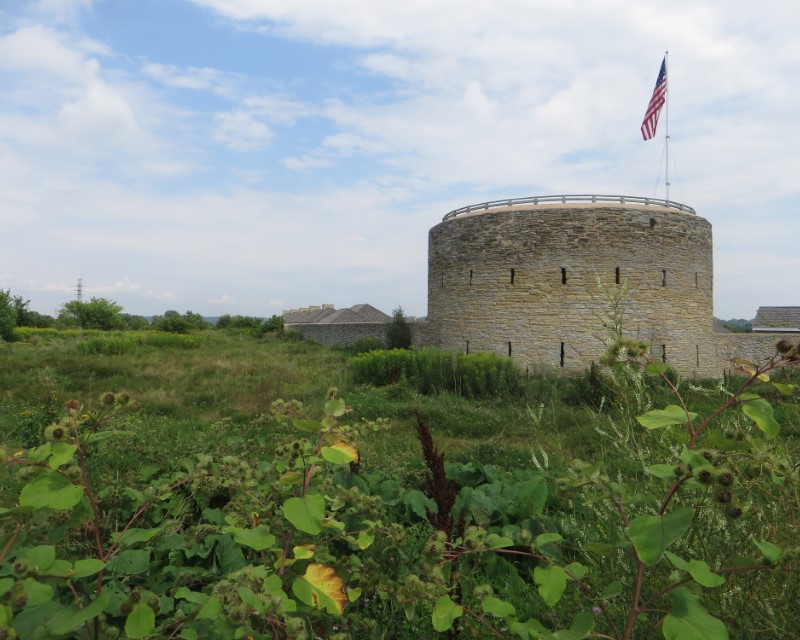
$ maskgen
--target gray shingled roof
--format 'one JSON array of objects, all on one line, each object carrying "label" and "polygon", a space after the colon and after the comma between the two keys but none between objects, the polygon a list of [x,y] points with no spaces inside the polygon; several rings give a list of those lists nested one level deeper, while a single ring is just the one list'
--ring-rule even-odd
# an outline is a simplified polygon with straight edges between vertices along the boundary
[{"label": "gray shingled roof", "polygon": [[391,317],[372,306],[368,304],[359,304],[347,309],[335,310],[332,306],[328,305],[321,309],[310,309],[286,312],[283,316],[284,324],[339,324],[362,323],[381,323],[391,321]]},{"label": "gray shingled roof", "polygon": [[305,323],[317,323],[336,312],[332,306],[327,306],[324,308],[306,309],[290,312],[283,315],[284,324]]},{"label": "gray shingled roof", "polygon": [[800,307],[760,307],[752,324],[754,331],[800,331]]}]

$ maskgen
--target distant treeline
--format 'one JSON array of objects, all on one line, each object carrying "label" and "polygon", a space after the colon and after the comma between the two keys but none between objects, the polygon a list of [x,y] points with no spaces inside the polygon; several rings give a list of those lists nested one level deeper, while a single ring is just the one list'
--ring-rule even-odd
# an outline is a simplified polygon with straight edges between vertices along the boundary
[{"label": "distant treeline", "polygon": [[737,333],[748,333],[752,332],[752,321],[743,319],[729,319],[731,320],[714,319],[717,323],[731,331]]},{"label": "distant treeline", "polygon": [[64,304],[55,317],[29,310],[30,301],[0,288],[0,340],[12,341],[14,327],[54,328],[59,329],[136,330],[150,329],[174,333],[188,333],[192,331],[211,329],[247,330],[262,333],[283,332],[283,318],[274,314],[271,318],[263,318],[228,314],[207,319],[198,313],[187,311],[183,313],[173,310],[165,311],[163,315],[148,317],[124,313],[122,305],[104,298],[91,298],[88,302],[73,300]]}]

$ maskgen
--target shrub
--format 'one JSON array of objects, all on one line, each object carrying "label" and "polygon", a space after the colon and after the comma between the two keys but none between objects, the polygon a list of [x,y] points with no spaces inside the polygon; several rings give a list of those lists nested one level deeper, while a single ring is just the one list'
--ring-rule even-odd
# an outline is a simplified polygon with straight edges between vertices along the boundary
[{"label": "shrub", "polygon": [[380,338],[374,337],[364,337],[357,340],[344,349],[347,352],[353,355],[358,355],[358,354],[381,350],[383,346]]},{"label": "shrub", "polygon": [[393,310],[392,317],[392,321],[386,326],[386,336],[389,349],[407,349],[411,347],[412,341],[411,330],[408,324],[402,307],[398,307]]},{"label": "shrub", "polygon": [[383,386],[405,379],[420,393],[429,394],[452,391],[470,398],[509,397],[524,392],[524,378],[522,372],[512,360],[493,354],[455,355],[445,350],[424,348],[417,350],[394,349],[368,352],[357,356],[352,361],[352,370],[355,383]]}]

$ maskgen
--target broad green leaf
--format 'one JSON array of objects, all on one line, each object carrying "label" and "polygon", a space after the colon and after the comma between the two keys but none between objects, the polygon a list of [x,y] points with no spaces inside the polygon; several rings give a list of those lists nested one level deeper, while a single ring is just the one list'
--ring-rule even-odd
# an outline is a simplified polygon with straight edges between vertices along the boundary
[{"label": "broad green leaf", "polygon": [[275,536],[270,533],[266,526],[260,525],[253,529],[246,529],[237,527],[229,526],[223,529],[223,532],[231,534],[236,542],[241,545],[255,549],[257,551],[261,551],[272,547],[276,540]]},{"label": "broad green leaf", "polygon": [[511,538],[492,533],[491,533],[486,536],[486,545],[488,549],[497,549],[510,547],[514,546],[514,542]]},{"label": "broad green leaf", "polygon": [[256,596],[252,589],[248,587],[240,587],[238,590],[238,594],[243,603],[248,605],[260,615],[264,614],[266,606],[266,602],[260,600],[258,596]]},{"label": "broad green leaf", "polygon": [[72,460],[74,454],[77,449],[77,444],[62,442],[53,443],[51,455],[48,461],[48,465],[51,469],[56,470],[62,465],[66,464]]},{"label": "broad green leaf", "polygon": [[96,574],[105,568],[105,563],[97,558],[91,558],[87,559],[79,559],[74,564],[74,578],[80,578],[87,577]]},{"label": "broad green leaf", "polygon": [[670,479],[675,478],[674,466],[666,464],[656,464],[645,467],[645,471],[650,474],[662,479]]},{"label": "broad green leaf", "polygon": [[111,595],[107,590],[102,592],[99,596],[88,605],[81,609],[71,608],[49,618],[46,625],[47,630],[53,634],[57,635],[68,634],[73,632],[87,622],[101,614],[111,598]]},{"label": "broad green leaf", "polygon": [[144,573],[149,570],[150,562],[150,551],[147,549],[134,549],[121,552],[118,556],[114,557],[108,564],[109,571],[116,575],[135,575]]},{"label": "broad green leaf", "polygon": [[[77,609],[64,606],[56,600],[52,599],[40,605],[26,608],[13,615],[13,628],[17,633],[19,638],[24,640],[44,638],[50,638],[53,636],[46,632],[46,625],[53,619],[62,619],[71,615],[73,611]],[[0,605],[0,620],[2,620],[3,607]],[[10,622],[8,626],[12,626]]]},{"label": "broad green leaf", "polygon": [[448,595],[443,595],[436,601],[432,615],[432,622],[434,630],[441,632],[450,630],[455,620],[463,614],[463,608],[453,602]]},{"label": "broad green leaf", "polygon": [[673,603],[673,607],[669,614],[665,617],[662,626],[662,632],[666,640],[728,640],[729,636],[724,623],[707,612],[686,587],[680,587],[673,590],[670,594]]},{"label": "broad green leaf", "polygon": [[664,409],[655,409],[637,417],[637,421],[646,428],[651,429],[655,429],[678,424],[685,424],[697,417],[697,414],[692,412],[687,413],[684,409],[676,405],[669,405]]},{"label": "broad green leaf", "polygon": [[773,382],[773,386],[778,389],[781,394],[786,395],[792,395],[798,388],[798,386],[793,384],[789,384]]},{"label": "broad green leaf", "polygon": [[357,601],[360,597],[362,593],[362,588],[356,588],[352,589],[347,587],[346,591],[349,602],[353,602]]},{"label": "broad green leaf", "polygon": [[560,542],[563,540],[562,536],[556,533],[544,533],[537,536],[535,540],[535,546],[539,548],[549,544]]},{"label": "broad green leaf", "polygon": [[665,374],[669,369],[669,365],[664,362],[649,362],[645,367],[644,371],[646,375],[651,376],[656,376]]},{"label": "broad green leaf", "polygon": [[83,495],[83,488],[72,484],[64,475],[55,471],[47,471],[34,479],[22,489],[19,500],[21,506],[28,506],[36,508],[48,508],[60,510],[67,510],[77,505]]},{"label": "broad green leaf", "polygon": [[367,531],[363,530],[359,532],[357,539],[357,545],[359,549],[364,550],[370,547],[373,543],[375,539],[374,535]]},{"label": "broad green leaf", "polygon": [[218,618],[222,613],[222,604],[218,597],[212,597],[203,604],[196,616],[197,619],[209,619],[213,620]]},{"label": "broad green leaf", "polygon": [[780,429],[779,423],[775,420],[772,406],[767,401],[756,394],[750,393],[745,393],[740,396],[740,400],[744,402],[741,407],[743,413],[755,422],[758,427],[765,435],[767,439],[772,439],[777,435]]},{"label": "broad green leaf", "polygon": [[50,456],[52,449],[52,443],[46,442],[35,449],[30,451],[27,456],[29,461],[38,463],[43,462]]},{"label": "broad green leaf", "polygon": [[293,547],[293,552],[294,558],[299,559],[309,559],[313,557],[315,553],[315,545],[302,545]]},{"label": "broad green leaf", "polygon": [[296,419],[292,421],[293,426],[297,429],[304,432],[317,432],[322,431],[326,428],[318,422],[312,420],[302,419]]},{"label": "broad green leaf", "polygon": [[125,632],[129,638],[142,638],[153,635],[155,628],[155,614],[152,608],[147,604],[143,602],[138,602],[133,607],[131,612],[126,619]]},{"label": "broad green leaf", "polygon": [[323,527],[323,520],[325,516],[325,504],[323,496],[318,494],[309,494],[302,498],[294,497],[287,499],[283,508],[284,517],[297,529],[310,534],[315,535],[321,532]]},{"label": "broad green leaf", "polygon": [[780,558],[782,554],[780,547],[768,541],[754,541],[753,542],[761,552],[765,560],[770,563],[776,563]]},{"label": "broad green leaf", "polygon": [[264,577],[262,585],[264,592],[269,595],[279,597],[281,602],[281,607],[283,611],[288,613],[297,611],[297,605],[296,601],[290,598],[287,593],[283,591],[283,584],[281,578],[275,574],[271,574]]},{"label": "broad green leaf", "polygon": [[34,510],[34,508],[30,506],[18,506],[11,508],[4,508],[0,507],[0,518],[7,517],[11,517],[19,515],[24,515]]},{"label": "broad green leaf", "polygon": [[345,592],[344,583],[332,567],[321,563],[313,563],[308,566],[304,575],[293,582],[292,589],[294,594],[304,603],[314,607],[323,608],[330,614],[342,614],[349,598]]},{"label": "broad green leaf", "polygon": [[481,604],[483,611],[488,614],[498,617],[504,618],[516,615],[516,611],[514,607],[511,603],[501,600],[495,597],[489,596],[484,599]]},{"label": "broad green leaf", "polygon": [[567,580],[567,575],[563,568],[553,565],[548,567],[538,566],[534,569],[533,575],[535,583],[538,585],[538,591],[545,603],[552,607],[560,600],[566,588]]},{"label": "broad green leaf", "polygon": [[7,592],[14,586],[15,582],[15,578],[0,578],[0,596],[4,595]]},{"label": "broad green leaf", "polygon": [[689,507],[682,507],[662,516],[639,516],[631,521],[628,528],[628,536],[633,544],[639,558],[647,566],[655,566],[659,561],[668,547],[685,533],[691,524],[694,513],[693,509]]},{"label": "broad green leaf", "polygon": [[329,400],[325,403],[324,409],[325,415],[335,417],[339,417],[343,415],[346,411],[346,406],[344,400],[337,398]]},{"label": "broad green leaf", "polygon": [[322,447],[321,452],[322,457],[327,461],[333,464],[349,464],[358,461],[359,457],[358,451],[351,445],[343,441],[339,441],[328,447]]},{"label": "broad green leaf", "polygon": [[27,597],[26,607],[31,607],[39,605],[51,600],[55,589],[50,585],[39,582],[32,578],[26,578],[23,582],[23,590]]},{"label": "broad green leaf", "polygon": [[66,578],[72,575],[73,569],[72,563],[66,560],[56,559],[45,572],[41,572],[45,575],[52,577]]},{"label": "broad green leaf", "polygon": [[711,571],[707,563],[699,560],[693,560],[688,562],[680,558],[667,550],[666,555],[670,562],[677,568],[690,574],[695,581],[702,586],[711,588],[719,586],[725,583],[725,578]]},{"label": "broad green leaf", "polygon": [[529,640],[532,638],[536,638],[545,637],[549,632],[547,628],[540,622],[536,619],[532,618],[524,622],[510,622],[509,626],[509,630],[517,635],[524,640]]},{"label": "broad green leaf", "polygon": [[568,576],[576,580],[580,580],[584,578],[588,573],[588,568],[582,564],[577,562],[573,562],[566,566],[565,569],[568,574]]},{"label": "broad green leaf", "polygon": [[26,550],[24,556],[29,562],[37,567],[35,573],[46,572],[52,565],[55,560],[56,554],[55,546],[49,545],[40,545]]},{"label": "broad green leaf", "polygon": [[87,443],[95,443],[100,441],[122,436],[128,435],[132,435],[133,431],[114,430],[112,431],[105,431],[92,433],[88,434],[88,438],[86,440]]},{"label": "broad green leaf", "polygon": [[599,597],[604,600],[610,599],[617,596],[622,594],[623,588],[621,581],[614,581],[604,587]]},{"label": "broad green leaf", "polygon": [[174,594],[174,598],[185,600],[192,603],[201,605],[206,603],[210,597],[206,594],[201,592],[192,591],[186,587],[179,587]]}]

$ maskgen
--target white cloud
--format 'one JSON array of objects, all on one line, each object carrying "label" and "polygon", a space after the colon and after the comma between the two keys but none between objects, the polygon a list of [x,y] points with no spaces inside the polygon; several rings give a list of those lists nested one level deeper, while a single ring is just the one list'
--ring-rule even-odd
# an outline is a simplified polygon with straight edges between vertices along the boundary
[{"label": "white cloud", "polygon": [[214,140],[221,143],[230,149],[239,152],[252,151],[266,146],[273,136],[268,126],[245,111],[238,110],[231,112],[222,112],[214,115],[216,126],[213,136]]},{"label": "white cloud", "polygon": [[93,0],[36,0],[35,5],[36,9],[49,15],[59,21],[71,21],[76,18],[79,11],[92,8]]},{"label": "white cloud", "polygon": [[142,73],[170,87],[186,89],[211,91],[223,96],[230,96],[234,93],[229,80],[222,72],[215,69],[206,67],[196,67],[180,68],[176,66],[156,63],[147,63],[142,68]]},{"label": "white cloud", "polygon": [[291,170],[304,171],[326,168],[334,166],[334,162],[331,158],[327,158],[317,152],[313,154],[304,154],[300,156],[294,156],[286,157],[281,161],[284,167]]},{"label": "white cloud", "polygon": [[91,83],[77,100],[63,104],[58,113],[58,120],[67,134],[79,140],[84,144],[88,141],[101,145],[135,145],[143,138],[144,133],[139,126],[130,104],[118,93],[102,82],[97,81]]},{"label": "white cloud", "polygon": [[86,49],[103,49],[97,45],[88,46],[91,41],[71,42],[62,34],[49,28],[37,25],[21,28],[7,36],[0,38],[0,69],[29,73],[43,74],[62,82],[81,84],[95,79],[99,68],[98,60],[86,57]]},{"label": "white cloud", "polygon": [[271,122],[290,126],[302,118],[318,114],[320,110],[307,104],[294,100],[287,96],[278,94],[249,97],[242,101],[248,110]]}]

